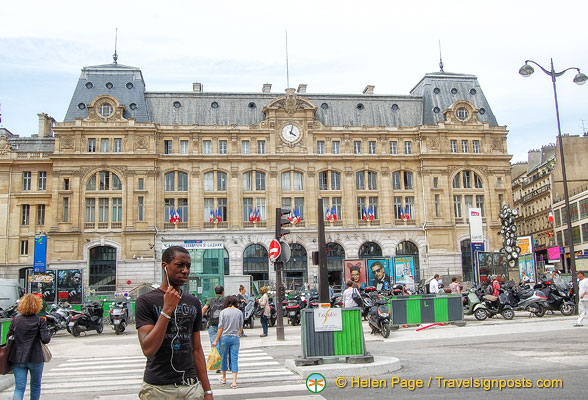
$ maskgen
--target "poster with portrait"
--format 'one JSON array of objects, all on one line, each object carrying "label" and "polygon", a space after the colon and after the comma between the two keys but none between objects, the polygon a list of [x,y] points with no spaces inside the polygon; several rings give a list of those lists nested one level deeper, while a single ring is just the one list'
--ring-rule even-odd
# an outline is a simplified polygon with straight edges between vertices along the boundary
[{"label": "poster with portrait", "polygon": [[390,278],[390,270],[389,266],[388,259],[383,258],[381,259],[371,259],[367,260],[368,286],[374,287],[378,290],[387,290],[391,288],[392,282]]},{"label": "poster with portrait", "polygon": [[83,299],[82,286],[82,271],[79,269],[74,269],[72,270],[58,270],[58,280],[57,284],[58,298],[58,302],[64,302],[66,301],[71,304],[81,304]]},{"label": "poster with portrait", "polygon": [[415,275],[414,256],[399,256],[393,258],[394,272],[394,278],[396,283],[403,284],[407,288],[415,289],[415,281],[414,277]]},{"label": "poster with portrait", "polygon": [[358,259],[354,260],[344,260],[344,271],[345,281],[351,281],[358,284],[359,287],[364,288],[367,282],[366,275],[366,260],[362,259]]}]

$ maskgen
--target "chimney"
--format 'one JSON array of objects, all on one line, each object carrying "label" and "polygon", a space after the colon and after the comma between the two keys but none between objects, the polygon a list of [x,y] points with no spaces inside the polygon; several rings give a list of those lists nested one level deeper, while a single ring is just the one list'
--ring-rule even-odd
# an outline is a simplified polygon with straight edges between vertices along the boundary
[{"label": "chimney", "polygon": [[271,92],[271,88],[272,84],[266,83],[264,84],[263,85],[262,92],[265,93],[269,93]]},{"label": "chimney", "polygon": [[307,89],[307,84],[303,84],[303,83],[298,85],[297,93],[301,94],[305,94]]},{"label": "chimney", "polygon": [[375,86],[371,85],[367,85],[363,91],[363,94],[366,95],[372,95],[374,94],[374,90]]},{"label": "chimney", "polygon": [[203,91],[203,84],[199,82],[195,82],[194,84],[193,82],[193,91],[197,93],[202,93]]},{"label": "chimney", "polygon": [[52,128],[55,122],[55,120],[51,117],[44,113],[39,113],[41,114],[37,114],[39,118],[38,133],[38,137],[52,137],[53,135]]}]

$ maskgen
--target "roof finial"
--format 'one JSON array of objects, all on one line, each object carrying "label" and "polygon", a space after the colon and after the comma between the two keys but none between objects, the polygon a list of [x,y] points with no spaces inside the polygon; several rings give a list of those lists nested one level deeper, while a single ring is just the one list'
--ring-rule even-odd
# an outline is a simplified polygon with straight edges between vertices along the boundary
[{"label": "roof finial", "polygon": [[444,72],[443,68],[444,66],[443,62],[442,61],[441,44],[439,39],[439,46],[440,60],[439,64],[440,70],[440,72]]},{"label": "roof finial", "polygon": [[113,56],[114,64],[117,64],[118,55],[117,54],[117,34],[118,28],[115,28],[115,50]]}]

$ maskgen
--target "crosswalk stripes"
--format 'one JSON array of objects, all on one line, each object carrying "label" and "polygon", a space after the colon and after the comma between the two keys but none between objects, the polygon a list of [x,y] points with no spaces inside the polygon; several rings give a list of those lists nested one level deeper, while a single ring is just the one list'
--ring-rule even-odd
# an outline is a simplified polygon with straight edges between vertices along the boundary
[{"label": "crosswalk stripes", "polygon": [[[42,382],[42,397],[52,399],[73,398],[75,393],[82,394],[85,399],[136,399],[142,383],[145,364],[145,356],[130,356],[74,358],[62,359],[55,357],[51,364],[58,363],[55,367],[45,369]],[[239,351],[239,361],[238,390],[230,389],[232,376],[229,370],[227,374],[227,384],[221,384],[218,380],[219,374],[209,370],[209,378],[216,397],[241,398],[257,398],[261,396],[269,396],[273,393],[280,398],[291,398],[308,393],[303,379],[295,373],[287,369],[261,348],[252,348]],[[206,355],[210,349],[205,349]],[[13,387],[7,390],[12,391]]]}]

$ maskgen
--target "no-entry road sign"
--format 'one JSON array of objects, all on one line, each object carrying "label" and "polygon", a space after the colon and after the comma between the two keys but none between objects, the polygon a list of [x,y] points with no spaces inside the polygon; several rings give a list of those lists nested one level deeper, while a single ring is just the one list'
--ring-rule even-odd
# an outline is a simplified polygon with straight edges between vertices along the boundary
[{"label": "no-entry road sign", "polygon": [[277,260],[281,253],[281,246],[279,242],[275,239],[270,243],[269,248],[269,259],[271,262],[275,262]]}]

